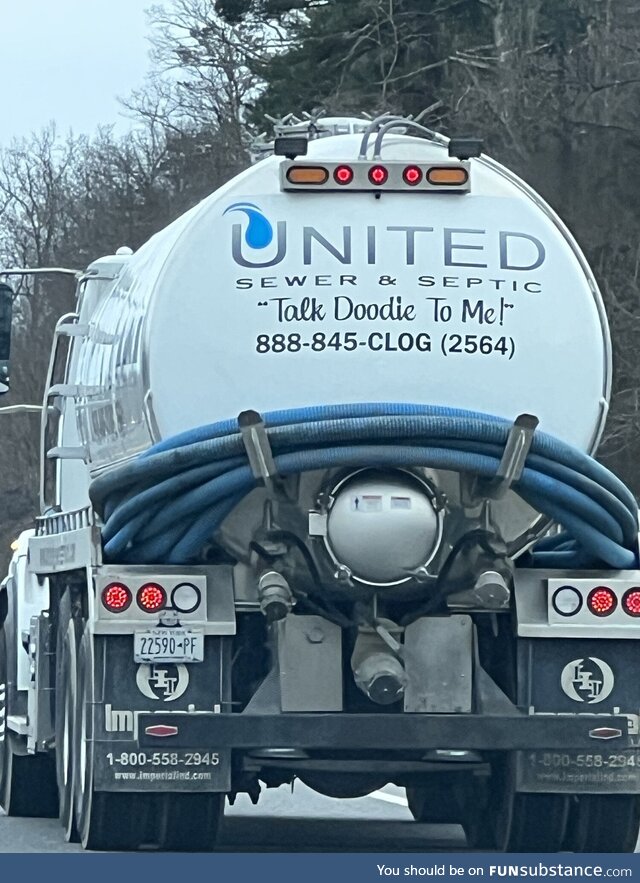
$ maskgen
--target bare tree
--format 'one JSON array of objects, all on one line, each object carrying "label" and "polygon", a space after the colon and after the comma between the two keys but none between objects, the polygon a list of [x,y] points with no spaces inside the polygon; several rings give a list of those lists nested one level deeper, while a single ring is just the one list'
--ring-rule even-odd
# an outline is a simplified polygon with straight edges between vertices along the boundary
[{"label": "bare tree", "polygon": [[228,24],[215,10],[214,4],[206,0],[175,0],[169,7],[155,6],[150,9],[150,19],[153,29],[152,39],[154,74],[148,86],[125,102],[127,107],[148,120],[159,121],[175,133],[214,132],[217,136],[217,148],[225,151],[236,161],[246,161],[247,132],[246,127],[247,106],[259,95],[263,84],[254,71],[263,59],[282,47],[283,31],[275,23],[270,25],[251,16],[234,25]]}]

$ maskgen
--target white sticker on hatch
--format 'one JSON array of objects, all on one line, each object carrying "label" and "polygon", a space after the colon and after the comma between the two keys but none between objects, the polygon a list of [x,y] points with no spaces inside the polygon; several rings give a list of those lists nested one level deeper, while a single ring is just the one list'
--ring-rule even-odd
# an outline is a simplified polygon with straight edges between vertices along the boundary
[{"label": "white sticker on hatch", "polygon": [[561,674],[561,687],[565,694],[571,699],[577,702],[598,703],[606,699],[612,692],[615,680],[611,667],[601,659],[593,657],[572,660],[564,668]]},{"label": "white sticker on hatch", "polygon": [[365,512],[378,512],[382,511],[382,505],[383,499],[381,495],[365,494],[353,496],[351,502],[351,507],[352,511]]},{"label": "white sticker on hatch", "polygon": [[181,697],[185,692],[189,684],[189,674],[187,666],[181,664],[158,663],[154,664],[142,664],[138,667],[136,682],[139,690],[145,697],[158,701],[171,702]]}]

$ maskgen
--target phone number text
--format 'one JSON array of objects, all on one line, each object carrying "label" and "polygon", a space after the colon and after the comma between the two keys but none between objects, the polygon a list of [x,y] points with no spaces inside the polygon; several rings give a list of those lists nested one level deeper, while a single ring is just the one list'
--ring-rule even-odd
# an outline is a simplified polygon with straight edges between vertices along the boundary
[{"label": "phone number text", "polygon": [[[362,347],[374,352],[413,352],[430,353],[433,346],[432,336],[426,332],[373,332],[367,335],[363,335],[356,332],[341,332],[316,332],[307,337],[297,333],[260,334],[256,336],[255,351],[260,354],[296,353],[305,351],[322,352],[331,350],[353,352]],[[505,336],[495,337],[488,335],[447,333],[440,338],[439,348],[444,356],[457,355],[496,355],[511,359],[515,353],[515,343],[513,338]]]},{"label": "phone number text", "polygon": [[596,754],[541,753],[543,754],[530,754],[529,759],[532,764],[549,768],[599,768],[620,769],[628,767],[640,767],[640,755],[632,753],[625,753],[605,755]]},{"label": "phone number text", "polygon": [[151,766],[155,767],[164,766],[176,766],[180,765],[189,766],[217,766],[220,762],[220,754],[216,752],[157,752],[149,753],[141,751],[123,752],[116,754],[110,752],[106,755],[109,766]]}]

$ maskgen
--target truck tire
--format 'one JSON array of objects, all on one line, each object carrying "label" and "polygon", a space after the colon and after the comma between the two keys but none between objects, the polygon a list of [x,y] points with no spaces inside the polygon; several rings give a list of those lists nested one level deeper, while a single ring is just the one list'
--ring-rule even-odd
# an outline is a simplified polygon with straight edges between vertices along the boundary
[{"label": "truck tire", "polygon": [[568,819],[569,797],[565,795],[545,794],[525,794],[519,793],[514,795],[509,828],[502,850],[506,852],[539,852],[546,853],[557,852],[562,849]]},{"label": "truck tire", "polygon": [[71,594],[68,590],[62,597],[58,610],[56,646],[55,718],[56,772],[59,801],[59,818],[67,841],[78,842],[78,837],[73,808],[74,793],[73,786],[74,765],[73,758],[75,720],[76,716],[77,673],[77,655],[83,629],[81,617],[77,611],[73,610]]},{"label": "truck tire", "polygon": [[219,830],[223,819],[225,795],[218,793],[188,794],[174,794],[161,795],[161,812],[158,817],[158,831],[156,845],[160,850],[175,852],[215,852]]},{"label": "truck tire", "polygon": [[95,790],[93,778],[95,751],[93,739],[94,664],[91,634],[86,629],[80,642],[77,664],[77,696],[74,727],[72,756],[74,768],[72,778],[73,784],[75,821],[80,841],[85,849],[104,851],[126,851],[138,848],[143,841],[144,829],[136,803],[140,795],[133,793],[100,792]]},{"label": "truck tire", "polygon": [[9,686],[7,649],[11,640],[7,632],[8,618],[0,631],[0,804],[8,816],[21,817],[55,817],[58,811],[54,764],[51,758],[44,754],[30,755],[26,753],[26,743],[22,744],[20,738],[7,728],[7,718],[11,711],[9,704],[10,691]]},{"label": "truck tire", "polygon": [[433,774],[427,777],[427,781],[417,786],[406,786],[406,792],[408,807],[416,822],[420,823],[441,824],[462,824],[464,811],[458,787],[459,774],[442,772]]},{"label": "truck tire", "polygon": [[495,763],[493,774],[486,784],[486,798],[475,805],[463,823],[469,848],[478,849],[496,849],[505,853],[522,852],[557,852],[562,850],[568,828],[570,801],[569,795],[519,793],[515,791],[513,758],[507,757]]},{"label": "truck tire", "polygon": [[640,797],[633,795],[580,795],[575,798],[564,848],[574,852],[631,853],[635,851],[640,827]]}]

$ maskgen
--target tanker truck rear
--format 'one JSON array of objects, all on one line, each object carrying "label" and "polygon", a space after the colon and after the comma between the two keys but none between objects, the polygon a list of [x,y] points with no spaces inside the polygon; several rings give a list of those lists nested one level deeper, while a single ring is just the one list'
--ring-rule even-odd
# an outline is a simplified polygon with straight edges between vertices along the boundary
[{"label": "tanker truck rear", "polygon": [[214,849],[225,799],[299,780],[324,795],[363,796],[390,783],[405,788],[416,821],[460,824],[471,847],[518,851],[632,851],[639,827],[640,585],[637,503],[623,484],[592,458],[604,429],[611,386],[610,340],[600,292],[577,243],[550,208],[515,175],[483,154],[473,139],[447,139],[395,117],[375,121],[331,120],[277,138],[275,152],[222,187],[139,249],[96,260],[78,280],[77,312],[61,317],[55,333],[42,413],[41,514],[19,540],[0,597],[0,804],[13,815],[59,814],[66,836],[91,849]]}]

